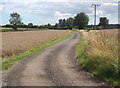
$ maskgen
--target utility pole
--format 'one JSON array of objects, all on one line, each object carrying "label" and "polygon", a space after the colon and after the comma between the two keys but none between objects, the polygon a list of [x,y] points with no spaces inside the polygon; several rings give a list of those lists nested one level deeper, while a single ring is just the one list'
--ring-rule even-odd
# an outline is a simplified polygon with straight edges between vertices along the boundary
[{"label": "utility pole", "polygon": [[97,4],[92,4],[93,7],[94,5],[94,11],[95,9],[94,16],[94,27],[96,30],[96,12],[97,6],[102,6]]}]

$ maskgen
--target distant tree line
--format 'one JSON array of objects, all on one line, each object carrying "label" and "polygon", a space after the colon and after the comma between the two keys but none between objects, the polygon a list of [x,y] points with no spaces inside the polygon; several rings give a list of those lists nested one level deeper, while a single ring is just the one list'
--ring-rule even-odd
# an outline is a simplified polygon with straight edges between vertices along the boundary
[{"label": "distant tree line", "polygon": [[[98,25],[96,25],[97,29],[116,29],[120,27],[120,25],[118,24],[109,24],[105,27]],[[87,28],[94,28],[94,25],[88,25]]]},{"label": "distant tree line", "polygon": [[63,29],[70,29],[74,28],[83,29],[87,27],[89,20],[89,18],[85,13],[81,12],[80,14],[79,12],[76,16],[72,18],[72,17],[65,19],[59,19],[59,23],[57,25],[58,28]]},{"label": "distant tree line", "polygon": [[[48,24],[42,25],[33,25],[33,23],[27,23],[29,24],[25,24],[17,25],[17,28],[49,28]],[[2,26],[1,27],[13,28],[13,25],[9,24],[7,24]]]},{"label": "distant tree line", "polygon": [[[34,28],[45,29],[43,28],[47,29],[45,28],[52,29],[63,29],[67,30],[65,29],[70,29],[70,30],[74,28],[81,29],[90,28],[94,28],[94,25],[88,25],[89,19],[89,17],[83,12],[79,13],[74,17],[70,17],[66,19],[59,19],[59,22],[54,25],[51,25],[50,23],[43,25],[35,25],[32,23],[25,24],[23,23],[21,18],[19,14],[16,12],[14,12],[10,14],[10,18],[9,20],[10,24],[7,24],[0,27],[4,27],[11,28],[11,27],[15,30],[17,30],[17,28]],[[97,28],[118,28],[119,25],[117,24],[110,24],[109,26],[109,20],[105,17],[101,17],[100,20],[99,25],[98,23]]]},{"label": "distant tree line", "polygon": [[[108,21],[107,17],[100,17],[99,22],[99,23],[100,24],[96,25],[97,29],[112,29],[119,28],[119,24],[109,24],[109,19]],[[88,25],[88,28],[93,28],[95,26],[93,25]]]},{"label": "distant tree line", "polygon": [[17,30],[17,28],[42,28],[57,29],[72,29],[74,27],[81,29],[87,27],[89,21],[89,17],[84,13],[82,12],[78,14],[74,17],[72,19],[72,17],[65,19],[60,19],[58,24],[57,22],[55,25],[48,24],[50,23],[43,25],[33,25],[33,23],[28,23],[27,25],[23,23],[21,18],[19,14],[16,12],[14,12],[10,14],[10,19],[9,20],[10,24],[7,24],[1,27],[11,27],[15,30]]}]

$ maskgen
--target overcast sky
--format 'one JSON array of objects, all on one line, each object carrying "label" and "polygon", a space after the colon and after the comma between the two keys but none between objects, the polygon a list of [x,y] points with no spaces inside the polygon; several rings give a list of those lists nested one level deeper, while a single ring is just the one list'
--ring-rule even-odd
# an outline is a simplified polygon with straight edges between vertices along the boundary
[{"label": "overcast sky", "polygon": [[9,14],[13,12],[18,12],[21,16],[23,23],[27,24],[31,22],[31,23],[39,25],[44,24],[50,23],[53,24],[57,23],[59,19],[63,18],[74,17],[77,13],[84,12],[88,15],[90,20],[89,23],[89,24],[93,24],[93,17],[94,9],[92,5],[93,3],[102,5],[98,7],[97,8],[97,23],[99,23],[99,18],[104,16],[108,18],[110,24],[114,24],[118,23],[118,0],[1,0],[0,3],[0,18],[3,20],[0,20],[0,25],[3,24],[8,24],[9,22]]}]

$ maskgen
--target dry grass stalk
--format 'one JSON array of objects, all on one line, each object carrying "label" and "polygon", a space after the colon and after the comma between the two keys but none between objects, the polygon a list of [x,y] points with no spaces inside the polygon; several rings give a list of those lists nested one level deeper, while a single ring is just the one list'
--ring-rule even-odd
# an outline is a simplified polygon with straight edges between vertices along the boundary
[{"label": "dry grass stalk", "polygon": [[86,44],[85,53],[88,57],[91,57],[101,59],[105,59],[105,58],[113,60],[115,63],[118,63],[118,29],[114,29],[112,30],[99,30],[87,32],[83,31],[84,39],[86,40]]}]

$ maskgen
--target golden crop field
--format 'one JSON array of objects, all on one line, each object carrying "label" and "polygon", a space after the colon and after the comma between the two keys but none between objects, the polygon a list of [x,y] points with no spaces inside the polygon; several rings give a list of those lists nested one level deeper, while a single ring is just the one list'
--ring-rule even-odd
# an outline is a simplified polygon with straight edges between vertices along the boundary
[{"label": "golden crop field", "polygon": [[40,31],[33,31],[17,32],[3,32],[2,35],[2,57],[8,57],[16,55],[35,46],[38,45],[42,44],[43,43],[48,41],[55,40],[57,38],[61,37],[71,31],[65,30],[42,30]]},{"label": "golden crop field", "polygon": [[0,27],[0,31],[2,29],[12,29],[12,28]]}]

